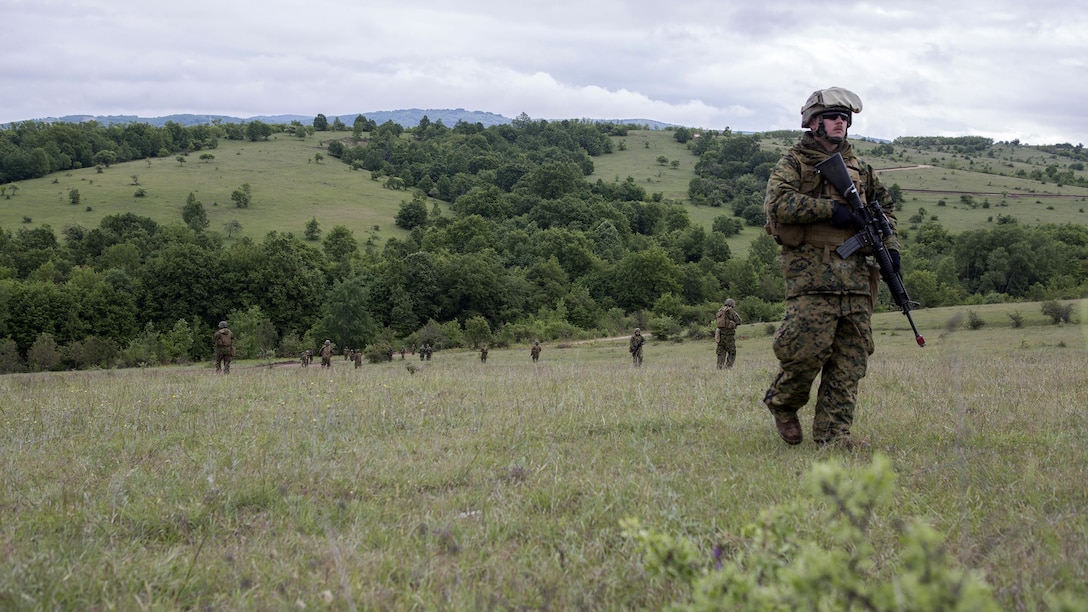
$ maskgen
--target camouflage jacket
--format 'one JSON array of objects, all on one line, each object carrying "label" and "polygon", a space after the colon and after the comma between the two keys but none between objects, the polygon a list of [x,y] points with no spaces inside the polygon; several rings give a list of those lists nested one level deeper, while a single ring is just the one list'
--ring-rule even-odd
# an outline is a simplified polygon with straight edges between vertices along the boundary
[{"label": "camouflage jacket", "polygon": [[[810,133],[806,132],[799,143],[790,148],[777,163],[768,181],[764,205],[768,220],[767,232],[774,234],[782,246],[782,259],[787,298],[811,294],[872,295],[875,265],[868,253],[861,250],[846,259],[841,258],[834,249],[855,232],[834,228],[830,224],[834,203],[845,199],[815,170],[815,165],[837,152],[841,154],[863,202],[880,201],[894,230],[896,222],[888,192],[876,176],[872,167],[858,159],[849,142],[844,140],[835,151],[826,152]],[[898,236],[884,239],[886,246],[894,251],[899,249]]]}]

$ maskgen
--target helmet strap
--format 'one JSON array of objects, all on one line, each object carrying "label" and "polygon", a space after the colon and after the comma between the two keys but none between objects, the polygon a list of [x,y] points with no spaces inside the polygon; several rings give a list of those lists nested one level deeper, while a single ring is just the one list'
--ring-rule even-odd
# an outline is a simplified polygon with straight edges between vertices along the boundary
[{"label": "helmet strap", "polygon": [[842,137],[832,137],[828,136],[824,126],[824,119],[820,117],[818,125],[818,129],[815,134],[817,136],[824,139],[837,145],[841,143],[845,139],[845,135]]}]

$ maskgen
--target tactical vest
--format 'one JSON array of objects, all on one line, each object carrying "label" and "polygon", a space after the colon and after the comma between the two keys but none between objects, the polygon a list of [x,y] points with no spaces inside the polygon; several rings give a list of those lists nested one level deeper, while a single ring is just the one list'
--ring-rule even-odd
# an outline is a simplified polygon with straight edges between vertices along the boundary
[{"label": "tactical vest", "polygon": [[[828,220],[807,224],[794,224],[776,223],[767,210],[766,232],[774,237],[779,244],[788,247],[795,248],[804,243],[824,248],[825,252],[838,247],[855,233],[853,229],[842,229],[833,227]],[[800,193],[808,196],[842,201],[842,195],[810,164],[799,158],[795,158],[802,168]],[[844,157],[849,175],[857,189],[862,202],[867,204],[866,195],[869,186],[860,170],[860,160],[855,156]]]}]

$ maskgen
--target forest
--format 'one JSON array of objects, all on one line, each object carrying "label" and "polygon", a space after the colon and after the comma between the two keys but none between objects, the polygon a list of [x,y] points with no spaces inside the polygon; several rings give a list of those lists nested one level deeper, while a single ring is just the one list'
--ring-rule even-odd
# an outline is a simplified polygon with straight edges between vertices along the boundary
[{"label": "forest", "polygon": [[[220,140],[264,141],[277,134],[305,138],[318,132],[330,158],[406,194],[393,221],[403,232],[380,243],[358,237],[348,227],[308,228],[306,235],[274,230],[259,239],[231,237],[208,226],[205,205],[194,193],[178,204],[176,222],[162,223],[133,212],[106,216],[96,227],[0,227],[0,372],[122,367],[207,360],[214,325],[226,319],[239,339],[239,358],[292,357],[327,340],[379,360],[387,349],[428,343],[440,349],[489,343],[499,345],[626,334],[635,325],[651,330],[657,340],[703,337],[719,303],[733,296],[746,323],[777,321],[784,309],[777,245],[762,233],[742,257],[732,254],[727,239],[745,227],[761,227],[763,187],[778,155],[765,147],[764,135],[678,129],[673,134],[697,159],[686,202],[672,201],[632,180],[587,180],[600,157],[612,154],[629,126],[585,121],[542,121],[523,116],[501,126],[421,120],[417,126],[377,125],[360,115],[351,126],[317,116],[312,125],[293,124],[113,125],[23,122],[0,130],[0,201],[18,197],[18,182],[66,171],[154,158],[179,158],[215,150]],[[1079,223],[1021,225],[1013,215],[1000,215],[994,225],[954,234],[933,219],[904,220],[904,285],[922,307],[1023,300],[1064,299],[1088,295],[1088,228]],[[691,205],[719,210],[709,227],[690,219]],[[956,142],[974,152],[986,139]]]}]

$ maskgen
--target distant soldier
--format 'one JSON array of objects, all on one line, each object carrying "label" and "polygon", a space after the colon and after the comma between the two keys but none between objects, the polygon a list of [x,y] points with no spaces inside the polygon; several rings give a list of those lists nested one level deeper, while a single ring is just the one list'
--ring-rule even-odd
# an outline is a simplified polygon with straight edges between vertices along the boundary
[{"label": "distant soldier", "polygon": [[353,356],[352,357],[351,349],[347,348],[345,348],[343,352],[344,359],[345,361],[350,360]]},{"label": "distant soldier", "polygon": [[391,346],[387,347],[385,355],[386,355],[386,360],[388,361],[392,361],[394,352]]},{"label": "distant soldier", "polygon": [[640,328],[635,328],[634,333],[630,339],[629,351],[632,356],[634,366],[639,368],[642,364],[643,358],[643,346],[645,341],[643,336],[642,336]]},{"label": "distant soldier", "polygon": [[539,341],[535,341],[531,349],[531,356],[533,362],[538,362],[541,351],[542,350],[540,346]]},{"label": "distant soldier", "polygon": [[357,369],[361,368],[363,355],[361,350],[358,349],[354,351],[353,357],[354,363],[354,367]]},{"label": "distant soldier", "polygon": [[427,344],[426,343],[425,348],[426,361],[430,361],[433,355],[433,348],[431,345]]},{"label": "distant soldier", "polygon": [[735,308],[735,300],[729,297],[715,315],[716,323],[715,337],[716,343],[717,369],[733,368],[737,352],[736,345],[736,328],[741,323],[741,319]]},{"label": "distant soldier", "polygon": [[229,329],[226,321],[220,321],[217,329],[213,336],[213,342],[216,359],[216,372],[229,373],[232,359],[235,354],[235,346],[233,333]]},{"label": "distant soldier", "polygon": [[324,344],[319,353],[321,360],[321,368],[331,368],[331,358],[333,354],[333,348],[330,340],[325,340]]},{"label": "distant soldier", "polygon": [[312,351],[308,349],[302,353],[301,358],[301,364],[303,367],[307,367],[310,365],[312,358]]},{"label": "distant soldier", "polygon": [[481,363],[486,363],[488,354],[488,348],[486,344],[483,344],[480,349],[480,355]]},{"label": "distant soldier", "polygon": [[406,355],[406,349],[403,345],[400,349],[400,356],[401,360],[404,360]]}]

